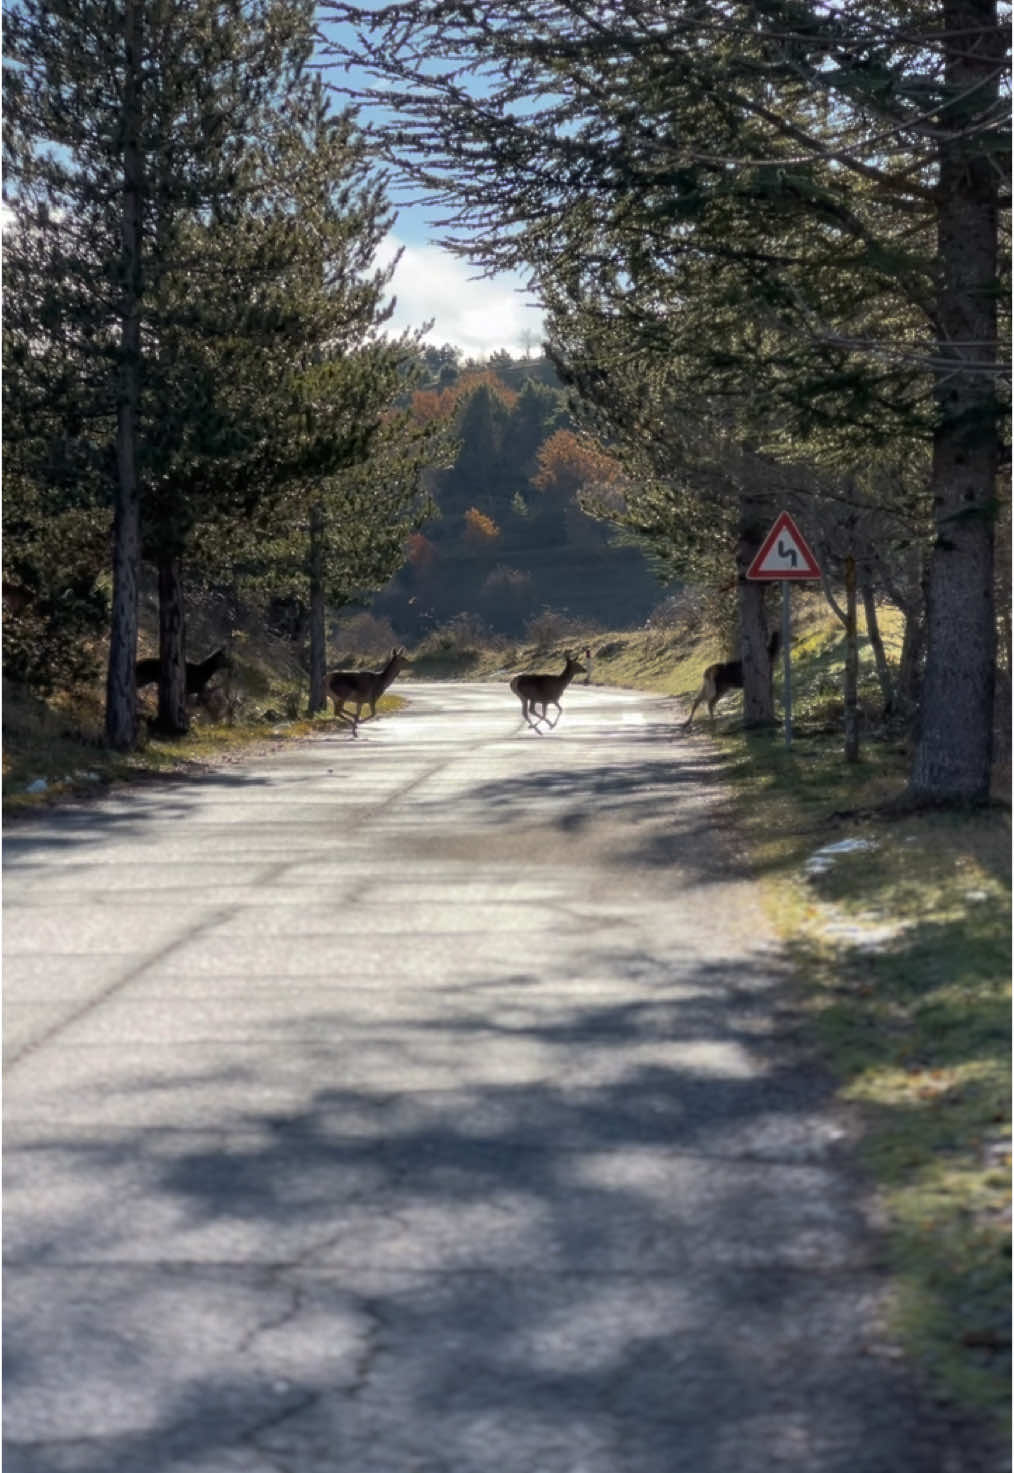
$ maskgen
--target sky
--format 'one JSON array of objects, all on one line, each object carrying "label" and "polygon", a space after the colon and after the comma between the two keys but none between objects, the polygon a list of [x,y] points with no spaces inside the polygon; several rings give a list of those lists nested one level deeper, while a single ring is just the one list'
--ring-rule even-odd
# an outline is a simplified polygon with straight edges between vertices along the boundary
[{"label": "sky", "polygon": [[479,281],[477,268],[433,244],[425,220],[416,209],[400,209],[394,232],[387,237],[380,254],[381,263],[387,264],[401,247],[403,253],[390,287],[397,304],[390,326],[396,332],[406,328],[416,328],[433,318],[433,327],[425,336],[425,341],[439,346],[449,342],[460,348],[466,358],[484,358],[501,349],[518,356],[539,352],[543,316],[522,288],[522,279],[511,275]]},{"label": "sky", "polygon": [[[448,342],[459,348],[465,358],[484,359],[503,349],[515,356],[539,354],[542,330],[542,312],[534,306],[520,276],[501,276],[479,280],[478,268],[438,247],[432,238],[434,232],[420,206],[390,202],[397,211],[396,225],[379,252],[379,264],[387,264],[401,248],[402,256],[389,289],[397,301],[388,329],[395,334],[434,321],[423,340],[439,347]],[[0,224],[4,229],[8,223],[5,209]]]},{"label": "sky", "polygon": [[[423,340],[438,346],[451,342],[468,358],[484,358],[503,349],[517,356],[538,355],[542,332],[542,314],[523,290],[523,278],[513,275],[479,280],[478,268],[434,244],[434,231],[422,207],[397,201],[397,183],[388,196],[392,208],[397,210],[397,220],[381,251],[380,262],[386,264],[401,247],[403,254],[390,288],[397,305],[390,325],[392,332],[417,328],[432,319],[434,324]],[[367,75],[343,64],[333,72],[341,86],[367,81]],[[326,47],[319,55],[325,82],[330,71]],[[371,116],[368,107],[362,114],[363,122]],[[326,29],[332,33],[343,28],[330,25]]]}]

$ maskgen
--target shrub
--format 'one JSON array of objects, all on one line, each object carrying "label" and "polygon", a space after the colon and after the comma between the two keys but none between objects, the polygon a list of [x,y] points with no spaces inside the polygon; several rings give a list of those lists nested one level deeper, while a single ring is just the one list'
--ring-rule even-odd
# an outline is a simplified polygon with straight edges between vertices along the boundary
[{"label": "shrub", "polygon": [[587,625],[567,613],[546,608],[528,621],[525,627],[526,640],[541,650],[558,645],[569,640],[580,642],[586,633]]},{"label": "shrub", "polygon": [[483,587],[487,592],[500,589],[516,593],[523,593],[531,582],[531,575],[525,571],[500,564],[486,576]]},{"label": "shrub", "polygon": [[468,612],[461,612],[442,625],[431,631],[418,646],[416,653],[420,655],[439,653],[467,654],[472,653],[495,644],[495,640],[488,629],[476,615]]},{"label": "shrub", "polygon": [[333,644],[346,657],[365,658],[382,654],[387,655],[400,642],[389,619],[376,616],[368,612],[362,611],[339,617],[333,628]]}]

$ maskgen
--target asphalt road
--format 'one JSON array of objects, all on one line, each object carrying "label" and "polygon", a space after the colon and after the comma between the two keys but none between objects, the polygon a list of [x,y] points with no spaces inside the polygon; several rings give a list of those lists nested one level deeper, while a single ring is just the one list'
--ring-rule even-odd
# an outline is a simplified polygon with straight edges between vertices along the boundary
[{"label": "asphalt road", "polygon": [[671,742],[672,702],[572,686],[557,730],[544,738],[519,729],[517,704],[502,684],[403,686],[410,708],[346,734],[276,751],[203,779],[126,791],[10,829],[5,842],[5,1473],[878,1473],[954,1473],[966,1466],[875,1330],[884,1276],[825,1082],[794,1041],[781,961],[748,877],[738,872],[731,826],[706,737]]}]

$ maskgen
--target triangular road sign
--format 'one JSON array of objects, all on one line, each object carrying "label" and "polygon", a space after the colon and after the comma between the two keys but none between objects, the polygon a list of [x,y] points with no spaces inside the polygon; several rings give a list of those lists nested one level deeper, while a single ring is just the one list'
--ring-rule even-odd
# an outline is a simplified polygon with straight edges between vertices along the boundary
[{"label": "triangular road sign", "polygon": [[782,512],[767,535],[745,575],[749,580],[816,580],[821,576],[815,557],[792,518],[787,512]]}]

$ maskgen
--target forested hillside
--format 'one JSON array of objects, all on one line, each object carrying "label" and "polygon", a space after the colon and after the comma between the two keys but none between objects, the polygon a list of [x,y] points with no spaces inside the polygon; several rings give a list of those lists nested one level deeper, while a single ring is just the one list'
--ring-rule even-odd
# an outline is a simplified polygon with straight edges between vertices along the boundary
[{"label": "forested hillside", "polygon": [[435,513],[410,540],[408,561],[374,603],[374,610],[390,618],[400,637],[412,639],[461,612],[475,616],[496,633],[516,636],[533,616],[546,608],[615,629],[641,623],[662,595],[658,578],[640,547],[619,542],[616,527],[583,511],[579,496],[587,481],[565,395],[547,359],[514,359],[502,352],[485,365],[459,365],[452,347],[422,355],[432,381],[413,395],[413,416],[422,423],[449,418],[458,447],[453,463],[430,478]]}]

